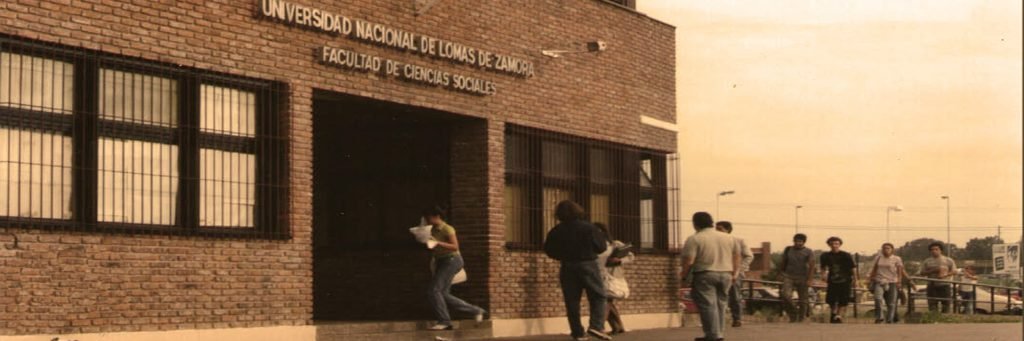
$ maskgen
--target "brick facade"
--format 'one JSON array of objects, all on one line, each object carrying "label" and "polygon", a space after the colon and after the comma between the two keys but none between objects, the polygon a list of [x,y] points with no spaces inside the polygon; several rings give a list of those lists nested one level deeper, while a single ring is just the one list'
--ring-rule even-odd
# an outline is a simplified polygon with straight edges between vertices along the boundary
[{"label": "brick facade", "polygon": [[[532,1],[528,7],[515,2],[440,1],[420,17],[414,14],[414,1],[386,0],[336,2],[301,0],[292,2],[404,30],[523,58],[534,63],[536,74],[531,78],[522,78],[304,29],[257,17],[258,1],[200,0],[179,1],[9,0],[0,4],[0,34],[223,73],[283,82],[287,85],[289,182],[287,219],[293,238],[279,241],[112,234],[79,234],[12,227],[0,230],[5,249],[0,251],[0,335],[222,328],[310,324],[312,320],[313,132],[314,89],[437,110],[476,119],[455,123],[451,140],[452,212],[462,240],[471,282],[457,294],[490,310],[494,319],[562,316],[556,264],[537,252],[505,249],[503,228],[504,128],[507,123],[664,151],[675,151],[674,133],[640,124],[640,114],[669,122],[675,122],[674,28],[622,7],[596,0]],[[495,81],[499,91],[494,96],[478,96],[317,64],[312,51],[323,44]],[[635,296],[621,305],[623,313],[674,312],[676,260],[669,254],[642,254],[629,272]],[[597,39],[608,43],[608,51],[545,57],[540,49],[576,50]],[[405,296],[423,298],[417,288]]]}]

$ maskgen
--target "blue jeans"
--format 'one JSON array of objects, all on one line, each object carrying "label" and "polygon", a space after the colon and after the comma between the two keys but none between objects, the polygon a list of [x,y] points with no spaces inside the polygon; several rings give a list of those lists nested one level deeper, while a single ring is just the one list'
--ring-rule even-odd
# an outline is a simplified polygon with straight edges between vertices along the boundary
[{"label": "blue jeans", "polygon": [[701,321],[706,340],[715,340],[719,338],[724,338],[724,317],[728,299],[728,293],[732,283],[731,274],[727,272],[703,272],[699,273],[694,273],[693,284],[693,298],[698,308]]},{"label": "blue jeans", "polygon": [[578,262],[561,262],[559,277],[572,336],[577,337],[585,336],[585,331],[581,322],[581,307],[580,302],[584,289],[586,292],[590,310],[589,329],[603,330],[605,322],[605,307],[607,299],[604,285],[596,260]]},{"label": "blue jeans", "polygon": [[[895,283],[887,283],[885,284],[879,284],[875,285],[873,294],[874,298],[875,314],[876,320],[883,320],[887,323],[893,323],[896,314],[897,302],[896,298],[899,288],[899,286]],[[884,317],[882,306],[884,302],[885,308],[885,312]]]},{"label": "blue jeans", "polygon": [[963,301],[963,305],[964,313],[968,315],[974,315],[975,299],[976,299],[974,291],[960,291],[959,293]]},{"label": "blue jeans", "polygon": [[742,317],[742,298],[740,293],[742,286],[742,276],[733,283],[728,292],[728,304],[731,314],[732,319],[735,323],[735,321],[740,321]]},{"label": "blue jeans", "polygon": [[449,314],[449,309],[466,313],[477,314],[485,311],[481,308],[470,304],[450,294],[453,278],[464,266],[463,258],[459,255],[454,256],[444,257],[435,259],[435,270],[428,293],[428,300],[433,309],[439,324],[451,325],[451,318]]}]

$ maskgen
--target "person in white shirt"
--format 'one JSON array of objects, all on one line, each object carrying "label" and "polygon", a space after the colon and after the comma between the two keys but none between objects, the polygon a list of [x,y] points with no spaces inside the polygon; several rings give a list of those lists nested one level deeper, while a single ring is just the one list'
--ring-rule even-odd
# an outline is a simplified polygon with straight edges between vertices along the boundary
[{"label": "person in white shirt", "polygon": [[[869,277],[871,284],[870,286],[873,291],[875,306],[875,323],[894,323],[895,319],[897,303],[896,297],[900,287],[901,280],[908,277],[906,273],[902,260],[899,256],[894,255],[894,246],[890,243],[883,243],[881,253],[874,261]],[[886,308],[884,317],[883,317],[882,306],[883,300]]]},{"label": "person in white shirt", "polygon": [[703,331],[705,335],[702,340],[724,340],[724,315],[728,299],[728,292],[740,269],[740,253],[733,238],[729,235],[713,228],[714,222],[710,214],[703,212],[693,214],[692,223],[697,232],[686,240],[681,252],[682,260],[682,279],[685,284],[692,269],[692,295],[698,308]]},{"label": "person in white shirt", "polygon": [[[733,236],[741,255],[740,269],[737,277],[729,291],[729,302],[728,303],[732,319],[732,327],[738,327],[742,326],[742,297],[740,293],[742,286],[742,281],[745,277],[745,272],[749,270],[749,267],[752,262],[754,257],[750,249],[742,238]],[[730,234],[733,229],[731,222],[727,221],[718,221],[716,224],[716,230]]]},{"label": "person in white shirt", "polygon": [[605,285],[607,300],[605,307],[605,314],[607,323],[611,328],[610,334],[620,334],[626,332],[621,317],[615,302],[616,300],[629,298],[629,293],[628,283],[625,278],[625,270],[623,266],[634,261],[635,256],[632,252],[628,252],[625,257],[618,258],[614,256],[617,250],[626,246],[623,242],[613,239],[606,225],[602,223],[596,222],[592,224],[603,232],[607,239],[608,248],[603,252],[598,255],[597,262]]},{"label": "person in white shirt", "polygon": [[955,262],[950,258],[942,254],[943,243],[939,242],[934,242],[928,245],[930,256],[921,262],[921,268],[918,274],[939,281],[929,281],[927,287],[928,306],[930,311],[938,311],[941,305],[941,313],[949,313],[951,304],[952,293],[951,285],[948,281],[954,276],[957,268]]},{"label": "person in white shirt", "polygon": [[977,283],[977,277],[972,267],[970,266],[966,266],[959,270],[956,281],[963,283],[970,283],[968,284],[959,284],[959,294],[963,301],[964,313],[970,315],[974,314],[974,310],[976,297],[975,286],[973,285]]}]

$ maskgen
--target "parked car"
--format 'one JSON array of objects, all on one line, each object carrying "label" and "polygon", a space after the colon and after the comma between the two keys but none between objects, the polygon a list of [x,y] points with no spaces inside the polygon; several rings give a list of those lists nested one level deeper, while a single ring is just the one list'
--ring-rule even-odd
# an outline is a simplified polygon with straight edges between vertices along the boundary
[{"label": "parked car", "polygon": [[[781,299],[778,288],[772,287],[743,287],[740,292],[744,299],[744,309],[747,314],[752,314],[756,311],[774,311],[780,314],[784,309],[784,305]],[[808,297],[808,302],[811,308],[808,313],[823,309],[819,303],[819,289],[823,292],[824,288],[811,287]],[[791,298],[795,303],[799,299],[796,291],[791,292]]]},{"label": "parked car", "polygon": [[[746,314],[752,314],[756,311],[772,311],[776,314],[781,314],[783,310],[783,304],[779,296],[778,289],[771,287],[753,287],[752,292],[750,287],[742,287],[741,294],[744,300],[744,310]],[[688,313],[696,313],[698,309],[693,301],[691,288],[682,288],[679,293],[681,299],[680,308]],[[812,302],[816,295],[812,294],[809,298]],[[795,291],[792,299],[797,300]]]},{"label": "parked car", "polygon": [[757,311],[770,311],[779,314],[784,310],[784,306],[777,289],[766,287],[757,287],[753,288],[743,288],[739,291],[744,299],[744,309],[747,314],[752,314]]},{"label": "parked car", "polygon": [[[993,295],[987,288],[976,286],[975,313],[982,314],[990,314],[994,313],[1005,314],[1021,314],[1024,309],[1024,302],[1018,299],[1004,295],[998,294]],[[928,311],[927,298],[927,286],[923,284],[915,285],[914,304],[915,311]],[[958,295],[957,300],[961,300]],[[994,311],[993,308],[993,299],[994,301]]]}]

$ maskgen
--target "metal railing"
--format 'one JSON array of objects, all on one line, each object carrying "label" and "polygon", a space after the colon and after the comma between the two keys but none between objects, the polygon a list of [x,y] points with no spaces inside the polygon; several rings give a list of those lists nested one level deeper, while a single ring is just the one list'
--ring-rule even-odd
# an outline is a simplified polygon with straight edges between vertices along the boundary
[{"label": "metal railing", "polygon": [[[742,285],[746,291],[741,290],[740,293],[744,295],[743,299],[755,302],[775,302],[783,304],[781,287],[783,283],[778,281],[773,281],[750,279],[743,279]],[[807,294],[808,299],[806,304],[808,305],[806,312],[809,316],[812,311],[821,306],[825,305],[825,301],[818,299],[818,294],[827,289],[827,285],[813,284],[807,287],[809,291]],[[774,287],[778,292],[779,297],[775,298],[753,297],[755,284],[759,284],[762,287]],[[858,305],[857,300],[853,299],[851,303],[854,315],[858,312]],[[856,298],[858,291],[866,291],[863,289],[857,288],[853,288],[853,296]],[[798,298],[796,298],[798,305],[799,303]],[[786,307],[782,307],[784,312]]]},{"label": "metal railing", "polygon": [[[909,277],[913,281],[926,281],[930,287],[934,283],[944,283],[949,284],[950,289],[950,297],[929,297],[927,292],[923,293],[918,292],[916,286],[906,288],[907,294],[908,313],[913,313],[915,309],[915,298],[921,298],[936,302],[936,308],[938,308],[940,302],[948,302],[952,314],[960,313],[963,304],[968,302],[973,304],[973,310],[978,310],[979,304],[988,303],[989,307],[988,313],[992,314],[997,312],[996,310],[997,302],[996,298],[997,292],[1001,290],[1006,293],[1005,297],[1006,301],[1002,311],[1013,313],[1020,313],[1022,308],[1018,298],[1018,303],[1014,303],[1011,294],[1015,291],[1019,297],[1024,297],[1024,288],[1018,287],[1012,287],[944,280],[921,277]],[[972,300],[966,300],[960,297],[961,286],[971,286]],[[988,293],[988,300],[978,300],[978,287],[986,288]],[[1002,304],[1001,298],[998,303]]]},{"label": "metal railing", "polygon": [[[907,310],[907,314],[913,314],[916,310],[915,300],[949,301],[950,313],[960,314],[967,302],[973,303],[974,310],[986,312],[990,314],[1002,313],[1021,314],[1022,308],[1019,296],[1024,298],[1024,288],[943,280],[920,277],[910,277],[911,283],[920,281],[950,284],[950,297],[945,298],[935,297],[928,297],[924,289],[919,290],[916,286],[903,284],[900,290],[905,290]],[[779,313],[787,311],[782,299],[782,282],[752,279],[743,279],[741,286],[740,294],[744,301],[743,305],[746,314],[753,314],[747,308],[753,305],[748,302],[755,302],[779,304],[780,309]],[[826,304],[823,300],[818,299],[818,294],[828,288],[824,285],[818,284],[809,286],[807,314]],[[874,303],[860,300],[864,292],[872,293],[869,289],[856,287],[851,290],[853,298],[850,303],[853,315],[859,316],[860,305],[867,304],[873,308]],[[772,297],[766,297],[762,295],[755,297],[755,289],[770,288],[775,289],[778,296]],[[973,299],[967,301],[959,296],[961,286],[973,286],[971,290]],[[978,292],[988,292],[987,298],[979,299]],[[983,304],[987,305],[987,311],[978,307]],[[1014,301],[1013,293],[1017,294],[1017,302]],[[687,301],[691,298],[681,297],[683,301]],[[794,298],[795,304],[799,304],[798,298]],[[997,296],[1004,293],[1006,298]]]}]

